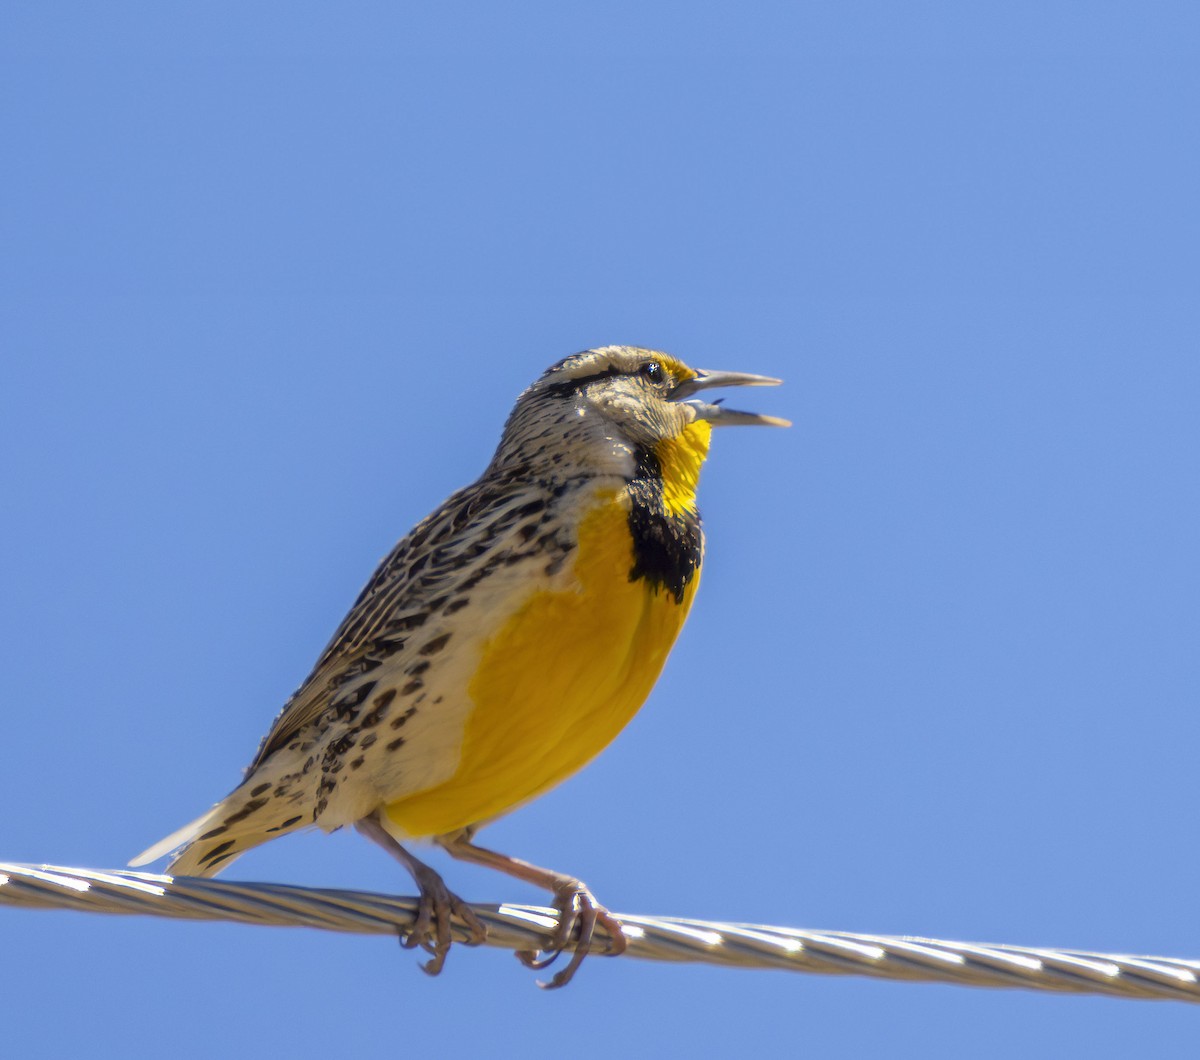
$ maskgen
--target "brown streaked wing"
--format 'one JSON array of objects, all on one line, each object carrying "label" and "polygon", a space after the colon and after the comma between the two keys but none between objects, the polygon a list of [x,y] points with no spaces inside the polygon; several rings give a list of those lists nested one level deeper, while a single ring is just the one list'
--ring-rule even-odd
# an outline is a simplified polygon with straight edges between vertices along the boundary
[{"label": "brown streaked wing", "polygon": [[439,569],[428,563],[418,564],[419,554],[437,544],[454,554],[453,544],[464,537],[487,536],[486,518],[512,503],[514,492],[524,494],[529,486],[511,481],[481,481],[458,491],[399,541],[373,574],[316,662],[314,669],[281,710],[247,770],[247,775],[306,726],[315,722],[328,708],[339,687],[348,679],[367,671],[357,668],[382,642],[399,633],[389,628],[398,620],[410,616],[412,629],[423,623],[428,603],[448,592],[458,576],[469,574],[458,561]]}]

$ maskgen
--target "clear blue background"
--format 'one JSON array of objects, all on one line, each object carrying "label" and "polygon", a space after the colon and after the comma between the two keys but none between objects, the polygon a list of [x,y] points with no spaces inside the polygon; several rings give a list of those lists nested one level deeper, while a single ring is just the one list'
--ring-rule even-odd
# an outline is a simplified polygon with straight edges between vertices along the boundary
[{"label": "clear blue background", "polygon": [[[620,341],[662,347],[700,366],[780,374],[788,385],[739,400],[796,420],[792,431],[719,434],[702,488],[711,552],[697,609],[648,708],[589,770],[488,832],[494,846],[582,875],[619,911],[1200,957],[1196,783],[1200,628],[1200,209],[1200,11],[1194,3],[1006,3],[8,4],[0,37],[2,268],[0,635],[5,726],[0,859],[114,867],[224,794],[372,568],[397,536],[485,465],[515,394],[553,360],[587,346]],[[458,951],[435,982],[389,939],[0,909],[0,1027],[13,1056],[109,1056],[169,1048],[175,1056],[648,1055],[1133,1056],[1194,1049],[1198,1015],[1190,1007],[592,960],[569,991],[545,996],[507,953]],[[244,857],[232,877],[408,891],[404,875],[369,843],[344,834],[291,838]],[[470,899],[538,901],[537,891],[456,866],[450,879]]]}]

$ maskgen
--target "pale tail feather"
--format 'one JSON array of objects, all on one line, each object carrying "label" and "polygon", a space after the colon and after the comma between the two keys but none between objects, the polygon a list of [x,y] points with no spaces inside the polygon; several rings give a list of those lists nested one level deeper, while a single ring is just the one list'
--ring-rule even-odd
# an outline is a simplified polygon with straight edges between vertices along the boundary
[{"label": "pale tail feather", "polygon": [[140,867],[151,863],[192,841],[205,830],[208,822],[217,816],[222,804],[219,804],[208,812],[157,842],[139,854],[127,863],[132,867]]},{"label": "pale tail feather", "polygon": [[174,851],[173,856],[167,867],[168,874],[183,876],[213,876],[227,867],[237,856],[262,843],[311,824],[311,814],[304,816],[290,800],[252,797],[249,790],[263,781],[260,774],[240,786],[208,812],[150,847],[128,863],[134,867],[146,865]]}]

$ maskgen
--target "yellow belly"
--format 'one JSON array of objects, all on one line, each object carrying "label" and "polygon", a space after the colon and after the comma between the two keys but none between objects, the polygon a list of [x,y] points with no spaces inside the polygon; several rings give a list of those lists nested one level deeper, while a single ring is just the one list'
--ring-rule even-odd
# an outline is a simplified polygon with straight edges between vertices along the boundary
[{"label": "yellow belly", "polygon": [[633,553],[626,512],[613,495],[581,522],[575,572],[578,588],[568,592],[537,591],[484,646],[479,668],[468,685],[473,708],[467,720],[459,768],[447,782],[386,806],[386,815],[411,837],[444,834],[497,817],[554,786],[584,766],[613,740],[647,698],[682,626],[699,580],[699,571],[687,587],[681,604],[668,592],[655,593],[644,580],[630,581]]}]

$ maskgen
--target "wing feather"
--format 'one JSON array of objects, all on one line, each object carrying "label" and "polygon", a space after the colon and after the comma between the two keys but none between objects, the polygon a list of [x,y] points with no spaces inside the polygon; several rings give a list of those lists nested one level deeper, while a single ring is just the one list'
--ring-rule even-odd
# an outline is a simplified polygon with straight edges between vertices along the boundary
[{"label": "wing feather", "polygon": [[443,603],[447,594],[474,572],[478,550],[463,547],[473,541],[504,542],[505,534],[496,532],[499,525],[530,498],[529,484],[509,480],[502,482],[482,480],[452,495],[448,500],[398,542],[372,575],[316,662],[313,670],[284,706],[258,750],[247,772],[253,771],[270,755],[288,743],[296,734],[323,715],[341,686],[371,669],[373,655],[394,654],[406,630],[420,626],[431,611],[431,605]]}]

